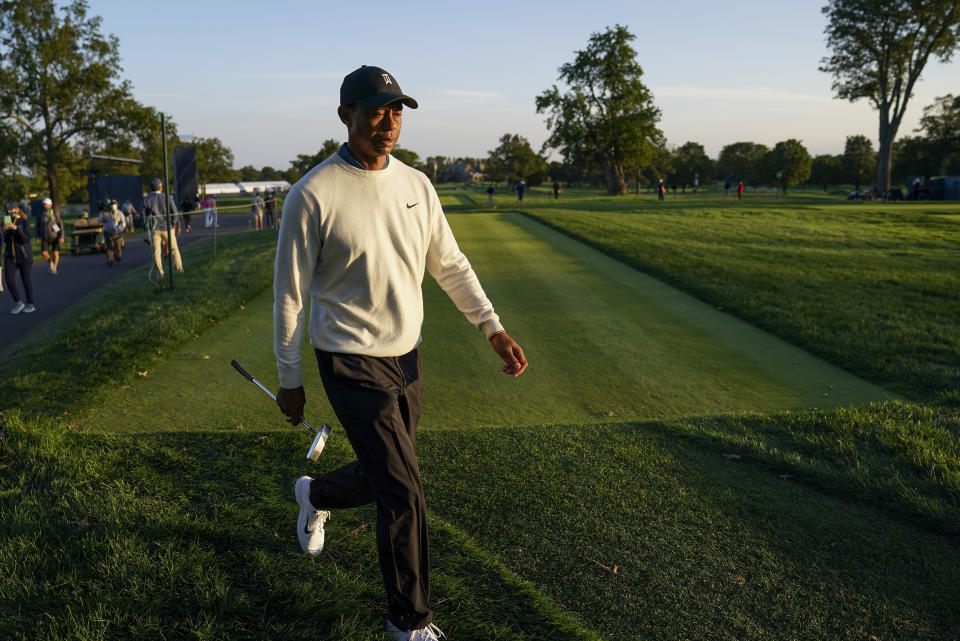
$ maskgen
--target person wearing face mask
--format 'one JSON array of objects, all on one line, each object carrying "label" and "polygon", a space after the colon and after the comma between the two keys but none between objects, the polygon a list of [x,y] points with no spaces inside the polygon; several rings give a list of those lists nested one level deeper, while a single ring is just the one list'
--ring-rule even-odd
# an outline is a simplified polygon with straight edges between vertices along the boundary
[{"label": "person wearing face mask", "polygon": [[114,262],[121,262],[124,244],[123,233],[126,227],[126,218],[123,212],[119,210],[117,201],[113,200],[110,205],[109,209],[101,212],[98,217],[98,221],[103,227],[103,232],[106,242],[107,249],[106,256],[107,265],[112,266]]},{"label": "person wearing face mask", "polygon": [[338,116],[347,129],[347,142],[335,153],[311,170],[292,188],[283,205],[274,271],[274,341],[280,388],[275,398],[286,419],[295,425],[301,421],[306,400],[301,373],[301,342],[306,328],[315,351],[323,387],[356,455],[356,460],[317,479],[303,475],[295,484],[295,497],[300,509],[297,527],[301,547],[309,554],[320,554],[324,544],[324,524],[332,509],[377,504],[377,549],[387,600],[386,629],[396,641],[435,641],[444,636],[434,623],[430,601],[426,506],[415,449],[416,429],[421,410],[422,366],[418,350],[423,319],[422,279],[427,270],[503,361],[502,372],[517,378],[528,366],[522,349],[505,331],[466,256],[460,251],[433,187],[426,175],[390,155],[400,135],[403,108],[417,109],[417,101],[402,93],[396,79],[382,68],[365,65],[343,78]]},{"label": "person wearing face mask", "polygon": [[53,208],[53,201],[49,198],[43,198],[43,211],[40,218],[38,232],[40,236],[42,256],[48,262],[51,275],[57,275],[60,259],[60,248],[63,242],[65,235],[63,222],[60,213]]},{"label": "person wearing face mask", "polygon": [[[15,201],[9,201],[5,205],[2,221],[3,253],[3,274],[6,286],[15,303],[10,314],[31,313],[35,310],[31,277],[33,258],[32,248],[30,240],[30,224],[26,216]],[[15,278],[18,272],[23,283],[26,304],[20,295]]]}]

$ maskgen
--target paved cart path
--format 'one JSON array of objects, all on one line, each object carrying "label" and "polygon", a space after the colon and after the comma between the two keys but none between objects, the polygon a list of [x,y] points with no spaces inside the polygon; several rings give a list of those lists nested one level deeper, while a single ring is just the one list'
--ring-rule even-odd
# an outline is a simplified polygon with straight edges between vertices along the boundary
[{"label": "paved cart path", "polygon": [[[144,279],[152,263],[152,249],[144,240],[142,230],[134,234],[125,235],[124,260],[108,268],[104,253],[93,253],[86,251],[79,255],[72,255],[69,250],[62,252],[58,276],[50,275],[47,263],[38,257],[33,264],[32,279],[36,309],[34,313],[13,315],[8,313],[14,302],[8,291],[0,292],[0,356],[33,331],[48,322],[83,297],[115,278],[134,269],[145,266]],[[186,246],[203,239],[212,238],[215,233],[221,235],[248,231],[249,215],[219,215],[220,227],[208,229],[203,228],[203,217],[202,212],[193,216],[192,232],[178,235],[178,246]],[[17,284],[21,297],[25,295],[18,275]]]}]

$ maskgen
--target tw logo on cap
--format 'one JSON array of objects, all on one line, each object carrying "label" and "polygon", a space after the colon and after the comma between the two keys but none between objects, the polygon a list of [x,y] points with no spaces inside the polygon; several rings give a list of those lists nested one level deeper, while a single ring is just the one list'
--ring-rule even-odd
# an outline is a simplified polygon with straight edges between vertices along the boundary
[{"label": "tw logo on cap", "polygon": [[385,73],[383,73],[382,75],[381,73],[385,85],[392,85],[393,83],[391,78],[389,74]]}]

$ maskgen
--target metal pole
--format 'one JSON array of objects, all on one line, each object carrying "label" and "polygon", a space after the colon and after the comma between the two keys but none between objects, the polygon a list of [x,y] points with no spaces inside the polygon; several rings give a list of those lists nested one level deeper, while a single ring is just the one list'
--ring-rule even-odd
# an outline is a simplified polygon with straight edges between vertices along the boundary
[{"label": "metal pole", "polygon": [[161,124],[162,136],[163,171],[164,181],[164,187],[161,191],[163,198],[164,209],[166,213],[168,260],[168,271],[170,288],[172,289],[174,285],[173,263],[172,252],[172,239],[171,218],[169,208],[169,192],[164,190],[169,189],[169,184],[167,154],[167,142],[165,128],[165,120],[163,112],[159,114]]}]

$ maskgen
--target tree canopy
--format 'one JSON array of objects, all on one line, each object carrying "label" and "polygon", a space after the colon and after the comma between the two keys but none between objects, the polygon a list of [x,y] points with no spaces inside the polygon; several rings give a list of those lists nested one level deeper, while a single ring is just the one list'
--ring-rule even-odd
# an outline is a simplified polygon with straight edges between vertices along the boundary
[{"label": "tree canopy", "polygon": [[866,136],[860,135],[846,137],[845,146],[842,161],[843,170],[846,181],[852,182],[858,190],[862,184],[869,183],[876,167],[876,158],[872,143]]},{"label": "tree canopy", "polygon": [[812,159],[811,166],[811,171],[809,182],[813,184],[822,185],[825,192],[829,186],[839,184],[843,182],[842,156],[838,155],[825,154],[816,156]]},{"label": "tree canopy", "polygon": [[298,180],[312,168],[320,163],[331,155],[339,150],[341,143],[334,139],[326,139],[322,144],[321,148],[316,154],[298,154],[296,158],[291,163],[290,169],[286,173],[288,182],[294,183]]},{"label": "tree canopy", "polygon": [[533,150],[526,138],[516,134],[505,134],[500,138],[498,147],[490,152],[485,165],[485,171],[489,178],[496,181],[508,180],[514,182],[523,180],[532,186],[541,184],[546,177],[547,171],[547,162]]},{"label": "tree canopy", "polygon": [[220,183],[233,182],[235,175],[235,170],[233,169],[234,157],[232,150],[221,142],[219,138],[196,138],[192,143],[196,151],[197,171],[199,183]]},{"label": "tree canopy", "polygon": [[833,87],[837,97],[851,101],[868,99],[877,110],[879,118],[879,145],[876,168],[876,186],[885,191],[890,185],[892,147],[915,85],[929,60],[933,57],[947,62],[955,51],[960,35],[960,3],[955,0],[834,0],[821,9],[829,21],[826,29],[827,43],[833,54],[823,59],[820,70],[831,74],[834,78]]},{"label": "tree canopy", "polygon": [[673,152],[671,162],[673,170],[671,180],[683,186],[701,183],[709,183],[713,177],[714,163],[707,155],[702,144],[694,142],[687,142]]},{"label": "tree canopy", "polygon": [[52,0],[2,0],[0,4],[0,84],[4,89],[0,99],[0,113],[17,131],[16,155],[21,165],[31,169],[45,171],[50,196],[57,206],[61,200],[60,175],[86,153],[118,140],[132,138],[142,133],[144,108],[132,98],[129,83],[121,80],[117,38],[101,34],[101,18],[87,16],[87,2],[77,0],[59,9]]},{"label": "tree canopy", "polygon": [[938,173],[945,176],[948,172],[948,165],[957,163],[951,163],[951,159],[960,160],[960,97],[955,97],[951,94],[936,98],[934,103],[924,108],[924,114],[920,121],[920,128],[939,157]]},{"label": "tree canopy", "polygon": [[607,178],[607,191],[612,194],[626,193],[625,166],[641,167],[654,155],[655,148],[663,146],[663,136],[657,126],[661,111],[654,105],[652,93],[641,81],[643,71],[636,59],[638,55],[629,43],[636,38],[623,26],[617,25],[602,32],[592,34],[586,48],[575,52],[574,62],[563,64],[559,69],[559,80],[569,87],[564,92],[555,85],[536,98],[537,113],[548,113],[546,122],[550,135],[543,147],[559,150],[568,165],[583,166],[592,161],[603,167]]},{"label": "tree canopy", "polygon": [[765,145],[752,142],[738,142],[724,146],[721,150],[716,165],[717,175],[723,178],[731,177],[742,180],[747,183],[757,184],[760,177],[758,172],[760,159],[770,150]]},{"label": "tree canopy", "polygon": [[812,159],[803,144],[798,139],[789,139],[778,143],[762,157],[759,163],[760,179],[764,182],[779,185],[786,194],[787,187],[793,187],[808,180],[811,174]]}]

